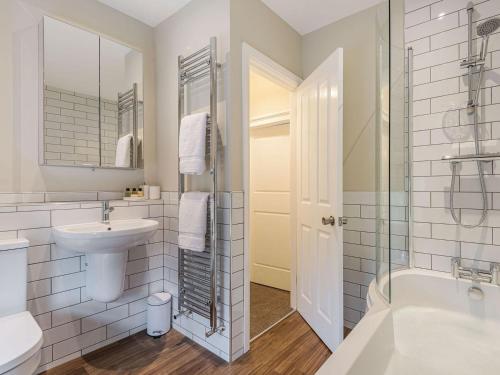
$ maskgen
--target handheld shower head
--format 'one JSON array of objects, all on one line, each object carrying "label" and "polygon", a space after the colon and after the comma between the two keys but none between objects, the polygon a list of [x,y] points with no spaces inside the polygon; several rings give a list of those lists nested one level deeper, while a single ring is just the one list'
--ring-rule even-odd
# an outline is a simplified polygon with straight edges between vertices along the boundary
[{"label": "handheld shower head", "polygon": [[481,50],[479,56],[480,60],[485,60],[488,48],[488,44],[489,36],[500,27],[500,18],[492,18],[482,23],[477,26],[477,35],[482,37]]},{"label": "handheld shower head", "polygon": [[500,27],[500,19],[498,18],[492,18],[482,23],[477,26],[477,35],[483,37],[485,37],[489,35],[495,31]]}]

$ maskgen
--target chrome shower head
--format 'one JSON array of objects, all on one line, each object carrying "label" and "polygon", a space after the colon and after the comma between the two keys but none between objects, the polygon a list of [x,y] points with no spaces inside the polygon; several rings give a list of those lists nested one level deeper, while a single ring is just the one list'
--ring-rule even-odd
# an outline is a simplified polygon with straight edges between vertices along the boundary
[{"label": "chrome shower head", "polygon": [[498,18],[492,18],[482,23],[477,26],[477,35],[482,37],[486,37],[492,33],[500,27],[500,19]]}]

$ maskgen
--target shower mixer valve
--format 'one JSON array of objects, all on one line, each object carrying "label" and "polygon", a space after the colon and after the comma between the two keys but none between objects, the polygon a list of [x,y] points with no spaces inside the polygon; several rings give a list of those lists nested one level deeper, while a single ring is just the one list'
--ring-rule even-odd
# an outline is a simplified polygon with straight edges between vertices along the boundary
[{"label": "shower mixer valve", "polygon": [[471,58],[469,59],[465,59],[460,63],[460,67],[462,68],[466,68],[480,66],[484,66],[485,64],[485,59],[483,58],[478,59],[476,58]]},{"label": "shower mixer valve", "polygon": [[[467,58],[460,63],[460,67],[468,69],[468,91],[467,110],[469,115],[473,115],[474,142],[475,150],[475,154],[457,156],[457,157],[445,155],[441,159],[450,161],[452,172],[451,184],[449,192],[450,210],[453,219],[456,224],[466,228],[475,228],[481,225],[486,220],[488,213],[487,195],[486,184],[482,167],[483,162],[500,159],[500,153],[482,154],[481,150],[478,121],[478,115],[479,99],[481,91],[483,78],[485,61],[488,53],[488,46],[489,36],[500,27],[500,18],[491,18],[477,25],[476,35],[482,38],[480,50],[477,58],[473,51],[473,19],[474,5],[470,2],[467,7],[468,27]],[[481,189],[482,205],[481,216],[477,222],[470,224],[462,223],[462,218],[457,214],[454,205],[454,199],[458,170],[458,163],[467,160],[472,161],[476,161],[479,182]],[[460,277],[462,273],[476,279],[482,279],[484,275],[481,271],[472,269],[463,269],[456,261],[452,261],[453,273],[456,277]],[[491,272],[491,277],[497,279],[497,271],[495,268],[495,273]]]}]

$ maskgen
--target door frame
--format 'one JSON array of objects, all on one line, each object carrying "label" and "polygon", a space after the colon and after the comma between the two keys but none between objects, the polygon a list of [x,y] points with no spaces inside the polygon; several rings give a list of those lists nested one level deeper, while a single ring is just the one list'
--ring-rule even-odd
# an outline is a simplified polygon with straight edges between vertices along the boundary
[{"label": "door frame", "polygon": [[[290,160],[291,170],[290,198],[291,202],[290,225],[293,230],[296,226],[296,190],[295,186],[296,176],[296,146],[295,142],[296,138],[295,130],[296,126],[296,113],[295,96],[293,92],[301,83],[302,79],[253,47],[246,43],[242,43],[242,135],[244,207],[244,237],[243,241],[244,247],[244,353],[250,349],[250,231],[250,199],[249,195],[250,187],[250,149],[249,145],[250,137],[250,70],[253,68],[270,80],[291,91],[290,100]],[[296,310],[296,290],[297,286],[296,279],[296,235],[291,237],[291,289],[290,296],[292,309]]]}]

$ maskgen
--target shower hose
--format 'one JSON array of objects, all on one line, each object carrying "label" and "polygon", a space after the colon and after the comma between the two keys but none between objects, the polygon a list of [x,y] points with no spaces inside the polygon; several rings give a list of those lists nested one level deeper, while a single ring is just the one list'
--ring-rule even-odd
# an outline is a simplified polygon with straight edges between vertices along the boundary
[{"label": "shower hose", "polygon": [[[484,174],[482,166],[482,161],[478,160],[476,162],[478,171],[478,175],[481,189],[482,197],[482,212],[481,216],[479,220],[476,224],[464,224],[461,217],[457,217],[455,210],[454,203],[455,185],[457,173],[457,169],[459,162],[455,161],[452,162],[452,177],[450,190],[449,194],[451,215],[456,223],[466,228],[474,228],[479,226],[483,223],[486,218],[487,214],[487,198]],[[474,112],[474,135],[475,151],[477,155],[480,153],[479,140],[478,121],[477,110],[478,106],[474,104],[473,108]]]}]

